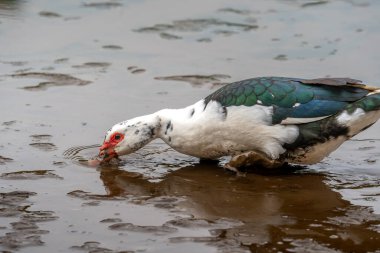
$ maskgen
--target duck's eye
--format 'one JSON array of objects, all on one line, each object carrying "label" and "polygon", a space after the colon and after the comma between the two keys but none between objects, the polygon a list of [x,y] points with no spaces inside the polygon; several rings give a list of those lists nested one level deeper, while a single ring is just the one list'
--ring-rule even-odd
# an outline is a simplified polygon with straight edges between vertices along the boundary
[{"label": "duck's eye", "polygon": [[124,135],[120,133],[116,133],[111,137],[111,141],[120,142],[124,137]]}]

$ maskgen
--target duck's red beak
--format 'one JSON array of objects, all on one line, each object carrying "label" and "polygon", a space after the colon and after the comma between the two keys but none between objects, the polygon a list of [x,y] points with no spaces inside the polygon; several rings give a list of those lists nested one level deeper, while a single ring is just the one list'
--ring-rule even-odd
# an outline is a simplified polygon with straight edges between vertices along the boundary
[{"label": "duck's red beak", "polygon": [[101,161],[102,163],[110,161],[110,160],[115,157],[116,159],[118,156],[114,149],[115,145],[109,142],[104,142],[102,146],[100,147],[100,151],[98,156],[102,159]]}]

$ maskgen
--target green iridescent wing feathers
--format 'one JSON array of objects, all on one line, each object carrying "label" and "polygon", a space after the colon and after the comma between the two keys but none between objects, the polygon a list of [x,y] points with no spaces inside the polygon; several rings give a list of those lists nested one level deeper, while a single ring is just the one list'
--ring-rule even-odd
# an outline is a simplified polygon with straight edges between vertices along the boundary
[{"label": "green iridescent wing feathers", "polygon": [[367,95],[371,90],[357,80],[345,78],[328,78],[307,80],[303,79],[278,77],[264,77],[260,78],[255,78],[229,84],[216,91],[205,99],[206,104],[212,100],[217,101],[226,107],[233,106],[251,106],[259,104],[265,106],[273,106],[274,111],[273,116],[273,124],[276,124],[287,118],[318,118],[328,116],[339,112],[352,103],[359,100]]}]

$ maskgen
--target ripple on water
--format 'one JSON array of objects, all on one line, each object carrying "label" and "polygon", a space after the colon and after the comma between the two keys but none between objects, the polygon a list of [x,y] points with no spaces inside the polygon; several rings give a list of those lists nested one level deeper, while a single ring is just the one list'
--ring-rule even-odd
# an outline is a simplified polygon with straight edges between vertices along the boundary
[{"label": "ripple on water", "polygon": [[222,79],[226,79],[231,78],[231,76],[222,74],[213,74],[211,75],[183,75],[169,76],[155,77],[156,80],[175,81],[181,81],[189,83],[194,86],[204,85],[206,84],[210,84],[213,86],[217,86],[226,84],[222,82]]},{"label": "ripple on water", "polygon": [[169,238],[169,240],[171,243],[175,243],[192,242],[198,242],[204,243],[217,242],[221,240],[220,238],[216,237],[207,236],[204,236],[200,237],[173,237]]},{"label": "ripple on water", "polygon": [[90,162],[88,161],[95,159],[96,159],[100,146],[99,144],[93,144],[95,145],[90,145],[78,146],[72,147],[64,151],[63,156],[67,159],[71,160],[76,163],[85,166],[91,166]]},{"label": "ripple on water", "polygon": [[74,65],[71,67],[76,68],[104,68],[104,69],[109,67],[111,64],[112,63],[104,62],[88,62],[84,63],[80,65]]},{"label": "ripple on water", "polygon": [[86,200],[120,200],[125,199],[121,196],[113,196],[109,195],[95,194],[81,190],[75,190],[68,193],[66,194],[72,197],[78,198]]},{"label": "ripple on water", "polygon": [[173,233],[177,231],[178,229],[176,228],[165,225],[166,224],[159,226],[149,226],[135,225],[131,223],[116,223],[111,225],[108,227],[112,230],[125,231],[135,232],[148,233],[152,233],[158,235],[169,233]]},{"label": "ripple on water", "polygon": [[40,16],[48,18],[59,18],[63,16],[55,12],[49,11],[40,11],[39,14]]},{"label": "ripple on water", "polygon": [[33,140],[34,141],[46,141],[51,139],[52,137],[51,135],[45,134],[33,134],[35,135],[30,135],[30,136]]},{"label": "ripple on water", "polygon": [[121,165],[122,168],[130,172],[136,172],[142,174],[145,178],[155,180],[153,179],[161,178],[171,172],[186,166],[189,166],[199,161],[199,159],[179,153],[174,150],[161,141],[156,141],[151,143],[138,151],[122,158],[123,159]]},{"label": "ripple on water", "polygon": [[15,120],[11,120],[13,121],[7,121],[2,123],[2,125],[6,126],[10,126],[15,124],[16,123],[18,122]]},{"label": "ripple on water", "polygon": [[[207,31],[211,30],[210,34],[219,34],[215,31],[222,30],[230,34],[249,31],[257,29],[258,25],[250,23],[244,22],[232,22],[217,18],[204,18],[202,19],[188,19],[176,20],[171,23],[162,24],[158,24],[151,26],[139,28],[134,30],[135,32],[144,33],[157,33],[161,38],[170,40],[177,39],[181,39],[185,36],[180,36],[172,33],[180,33],[184,35],[186,33],[191,34],[191,33],[196,35],[198,33],[202,34],[203,31]],[[200,38],[196,38],[197,41]]]},{"label": "ripple on water", "polygon": [[325,4],[329,3],[329,1],[324,0],[321,0],[317,1],[312,1],[304,3],[301,4],[301,7],[304,8],[308,7],[312,7]]},{"label": "ripple on water", "polygon": [[32,211],[28,210],[30,206],[28,198],[37,194],[33,192],[23,191],[14,191],[10,192],[0,192],[0,217],[12,217],[19,220],[13,220],[9,223],[12,232],[8,232],[4,235],[0,236],[0,246],[2,246],[6,249],[10,249],[14,250],[22,247],[33,246],[39,246],[45,244],[42,240],[41,235],[49,233],[49,231],[40,229],[38,225],[39,222],[45,222],[58,219],[54,212],[50,211]]},{"label": "ripple on water", "polygon": [[134,251],[125,250],[119,251],[112,250],[107,248],[101,247],[101,243],[94,241],[87,241],[89,242],[85,242],[80,246],[72,246],[71,249],[82,250],[87,252],[98,253],[134,253]]},{"label": "ripple on water", "polygon": [[48,178],[59,179],[63,179],[63,178],[57,175],[52,172],[54,170],[34,170],[32,171],[19,171],[4,173],[0,175],[0,178],[4,179],[15,180],[31,180]]},{"label": "ripple on water", "polygon": [[0,165],[5,164],[5,163],[13,161],[13,159],[8,157],[2,156],[0,154]]},{"label": "ripple on water", "polygon": [[117,166],[129,172],[131,177],[138,177],[138,175],[132,173],[137,173],[141,175],[145,178],[154,180],[160,178],[169,173],[182,167],[191,165],[198,161],[197,158],[185,155],[177,152],[169,147],[163,141],[155,141],[134,153],[124,156],[119,159],[113,159],[112,164],[103,164],[99,165],[99,161],[97,157],[100,145],[77,146],[68,149],[63,153],[64,157],[82,166],[95,167],[100,167],[104,169],[108,167]]},{"label": "ripple on water", "polygon": [[133,74],[137,74],[144,73],[146,70],[142,68],[140,68],[137,66],[130,66],[127,68],[129,72]]},{"label": "ripple on water", "polygon": [[29,145],[40,150],[45,151],[53,151],[57,149],[57,146],[56,148],[55,144],[47,142],[37,142],[35,143],[30,143]]},{"label": "ripple on water", "polygon": [[104,49],[117,50],[121,50],[124,48],[118,45],[105,45],[101,47]]},{"label": "ripple on water", "polygon": [[248,15],[252,12],[251,11],[242,9],[230,8],[222,8],[217,11],[221,12],[230,13],[242,15]]},{"label": "ripple on water", "polygon": [[35,148],[39,149],[43,151],[52,151],[57,149],[55,145],[53,143],[49,142],[52,137],[51,135],[45,134],[35,134],[30,136],[32,139],[32,143],[28,144],[31,146]]},{"label": "ripple on water", "polygon": [[59,58],[53,61],[55,62],[53,63],[58,64],[67,63],[69,60],[69,58]]},{"label": "ripple on water", "polygon": [[158,197],[150,198],[146,200],[140,199],[137,198],[133,200],[134,203],[139,204],[143,203],[146,204],[153,204],[153,206],[159,208],[164,209],[168,209],[173,210],[177,208],[179,203],[183,200],[182,199],[177,197],[161,196]]},{"label": "ripple on water", "polygon": [[86,7],[101,9],[107,9],[112,8],[119,7],[123,6],[123,4],[119,2],[115,1],[111,1],[99,2],[95,1],[93,2],[83,3],[83,6]]},{"label": "ripple on water", "polygon": [[32,86],[27,86],[23,87],[23,89],[31,91],[40,91],[45,90],[50,87],[57,86],[64,86],[71,85],[82,86],[91,83],[90,81],[83,80],[72,76],[67,74],[56,73],[38,72],[22,72],[24,73],[19,73],[11,75],[11,77],[18,78],[23,78],[40,79],[44,80],[44,81]]},{"label": "ripple on water", "polygon": [[121,223],[122,221],[122,219],[118,218],[107,218],[100,221],[102,223]]}]

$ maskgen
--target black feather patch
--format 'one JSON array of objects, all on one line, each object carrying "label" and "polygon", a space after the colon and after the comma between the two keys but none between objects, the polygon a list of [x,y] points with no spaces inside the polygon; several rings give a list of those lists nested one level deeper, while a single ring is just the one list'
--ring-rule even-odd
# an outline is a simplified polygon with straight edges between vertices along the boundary
[{"label": "black feather patch", "polygon": [[195,111],[194,108],[193,108],[190,113],[190,118],[194,115]]},{"label": "black feather patch", "polygon": [[224,118],[225,120],[227,117],[228,111],[226,107],[224,106],[222,107]]},{"label": "black feather patch", "polygon": [[153,127],[148,128],[150,129],[150,135],[152,138],[155,134],[154,130],[155,132],[155,128]]},{"label": "black feather patch", "polygon": [[168,131],[170,128],[172,124],[171,125],[171,121],[169,121],[166,126],[165,135],[167,135]]},{"label": "black feather patch", "polygon": [[335,118],[331,117],[325,119],[314,122],[299,125],[299,135],[293,143],[284,145],[285,148],[290,150],[298,148],[303,148],[314,145],[319,143],[323,143],[334,138],[341,136],[347,136],[348,132],[349,132],[349,128],[341,125],[336,122]]}]

